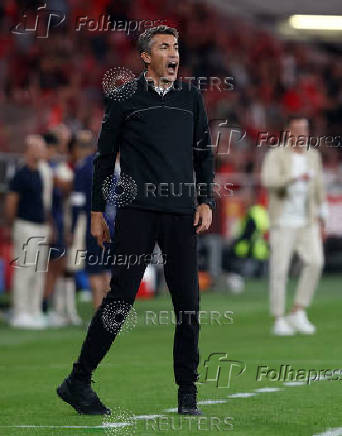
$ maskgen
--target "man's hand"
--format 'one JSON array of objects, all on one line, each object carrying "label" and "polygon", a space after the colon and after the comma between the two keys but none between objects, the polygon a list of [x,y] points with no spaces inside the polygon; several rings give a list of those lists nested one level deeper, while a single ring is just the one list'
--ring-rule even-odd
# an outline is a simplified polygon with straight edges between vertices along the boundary
[{"label": "man's hand", "polygon": [[194,222],[194,226],[198,226],[197,230],[196,231],[197,234],[203,231],[208,230],[212,222],[212,211],[208,205],[206,204],[200,204],[197,208],[195,215]]},{"label": "man's hand", "polygon": [[304,173],[300,176],[297,178],[302,181],[306,181],[306,182],[310,180],[310,174],[306,172],[307,173]]},{"label": "man's hand", "polygon": [[291,179],[292,184],[293,183],[299,181],[303,181],[308,182],[310,179],[311,178],[309,173],[305,172],[307,173],[303,173],[300,175]]},{"label": "man's hand", "polygon": [[104,248],[104,242],[109,242],[111,241],[110,236],[110,234],[108,226],[103,216],[102,212],[93,212],[92,210],[91,215],[91,233],[93,237],[97,240],[97,244],[103,248]]}]

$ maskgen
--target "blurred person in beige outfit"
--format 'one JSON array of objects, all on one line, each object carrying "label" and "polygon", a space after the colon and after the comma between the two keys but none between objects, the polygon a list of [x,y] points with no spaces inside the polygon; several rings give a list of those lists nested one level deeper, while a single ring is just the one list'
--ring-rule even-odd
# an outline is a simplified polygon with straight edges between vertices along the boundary
[{"label": "blurred person in beige outfit", "polygon": [[[270,237],[270,305],[271,313],[275,318],[273,329],[274,335],[292,335],[296,333],[311,334],[315,333],[315,326],[308,320],[306,309],[310,304],[321,274],[323,263],[322,229],[327,216],[327,207],[322,178],[323,174],[321,157],[318,151],[308,147],[297,139],[308,138],[309,132],[309,123],[307,119],[302,117],[293,117],[289,120],[287,128],[291,136],[286,144],[282,144],[268,152],[263,163],[261,176],[263,185],[268,189],[269,197]],[[303,264],[291,313],[285,317],[285,306],[286,284],[290,262],[294,252],[297,252]]]},{"label": "blurred person in beige outfit", "polygon": [[5,204],[5,212],[9,226],[13,229],[14,263],[13,292],[12,296],[13,308],[13,315],[10,321],[11,326],[19,328],[45,328],[45,322],[42,315],[42,305],[44,282],[44,274],[47,268],[48,248],[48,235],[49,231],[48,220],[51,207],[52,185],[52,176],[49,168],[45,161],[46,151],[44,140],[40,135],[28,135],[26,142],[26,148],[23,165],[18,168],[10,182]]}]

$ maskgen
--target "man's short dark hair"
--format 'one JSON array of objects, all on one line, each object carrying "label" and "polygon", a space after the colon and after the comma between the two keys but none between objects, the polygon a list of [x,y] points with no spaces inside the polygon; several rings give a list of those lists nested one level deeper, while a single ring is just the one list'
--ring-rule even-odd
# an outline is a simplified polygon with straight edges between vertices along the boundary
[{"label": "man's short dark hair", "polygon": [[159,25],[159,26],[147,29],[141,34],[140,35],[138,41],[138,49],[139,53],[144,53],[142,52],[150,53],[150,44],[151,40],[155,35],[160,34],[162,34],[173,35],[177,40],[179,36],[177,29],[169,27],[165,25]]},{"label": "man's short dark hair", "polygon": [[303,120],[303,119],[308,121],[310,124],[310,120],[307,116],[300,114],[292,114],[287,117],[287,121],[286,125],[288,126],[294,121]]},{"label": "man's short dark hair", "polygon": [[45,140],[45,145],[48,147],[54,147],[58,146],[58,140],[57,136],[53,133],[52,132],[48,132],[43,135],[44,142]]}]

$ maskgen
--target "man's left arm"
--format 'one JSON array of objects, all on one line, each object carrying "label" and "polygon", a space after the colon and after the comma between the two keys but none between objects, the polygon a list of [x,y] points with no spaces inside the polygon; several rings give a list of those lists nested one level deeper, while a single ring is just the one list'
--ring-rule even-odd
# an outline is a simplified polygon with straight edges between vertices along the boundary
[{"label": "man's left arm", "polygon": [[206,230],[210,227],[212,220],[212,210],[215,209],[215,202],[213,193],[214,169],[214,158],[211,146],[211,140],[206,112],[205,110],[202,96],[196,88],[196,98],[194,112],[194,129],[193,152],[194,169],[196,176],[197,195],[198,205],[195,216],[194,225],[197,226],[197,233]]}]

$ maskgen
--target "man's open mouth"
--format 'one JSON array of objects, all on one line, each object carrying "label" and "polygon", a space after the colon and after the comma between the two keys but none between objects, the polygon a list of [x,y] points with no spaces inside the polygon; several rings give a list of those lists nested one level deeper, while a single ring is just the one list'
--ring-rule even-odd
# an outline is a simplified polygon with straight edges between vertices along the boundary
[{"label": "man's open mouth", "polygon": [[167,66],[167,70],[169,74],[175,74],[178,64],[177,62],[171,61],[172,62],[168,62]]}]

